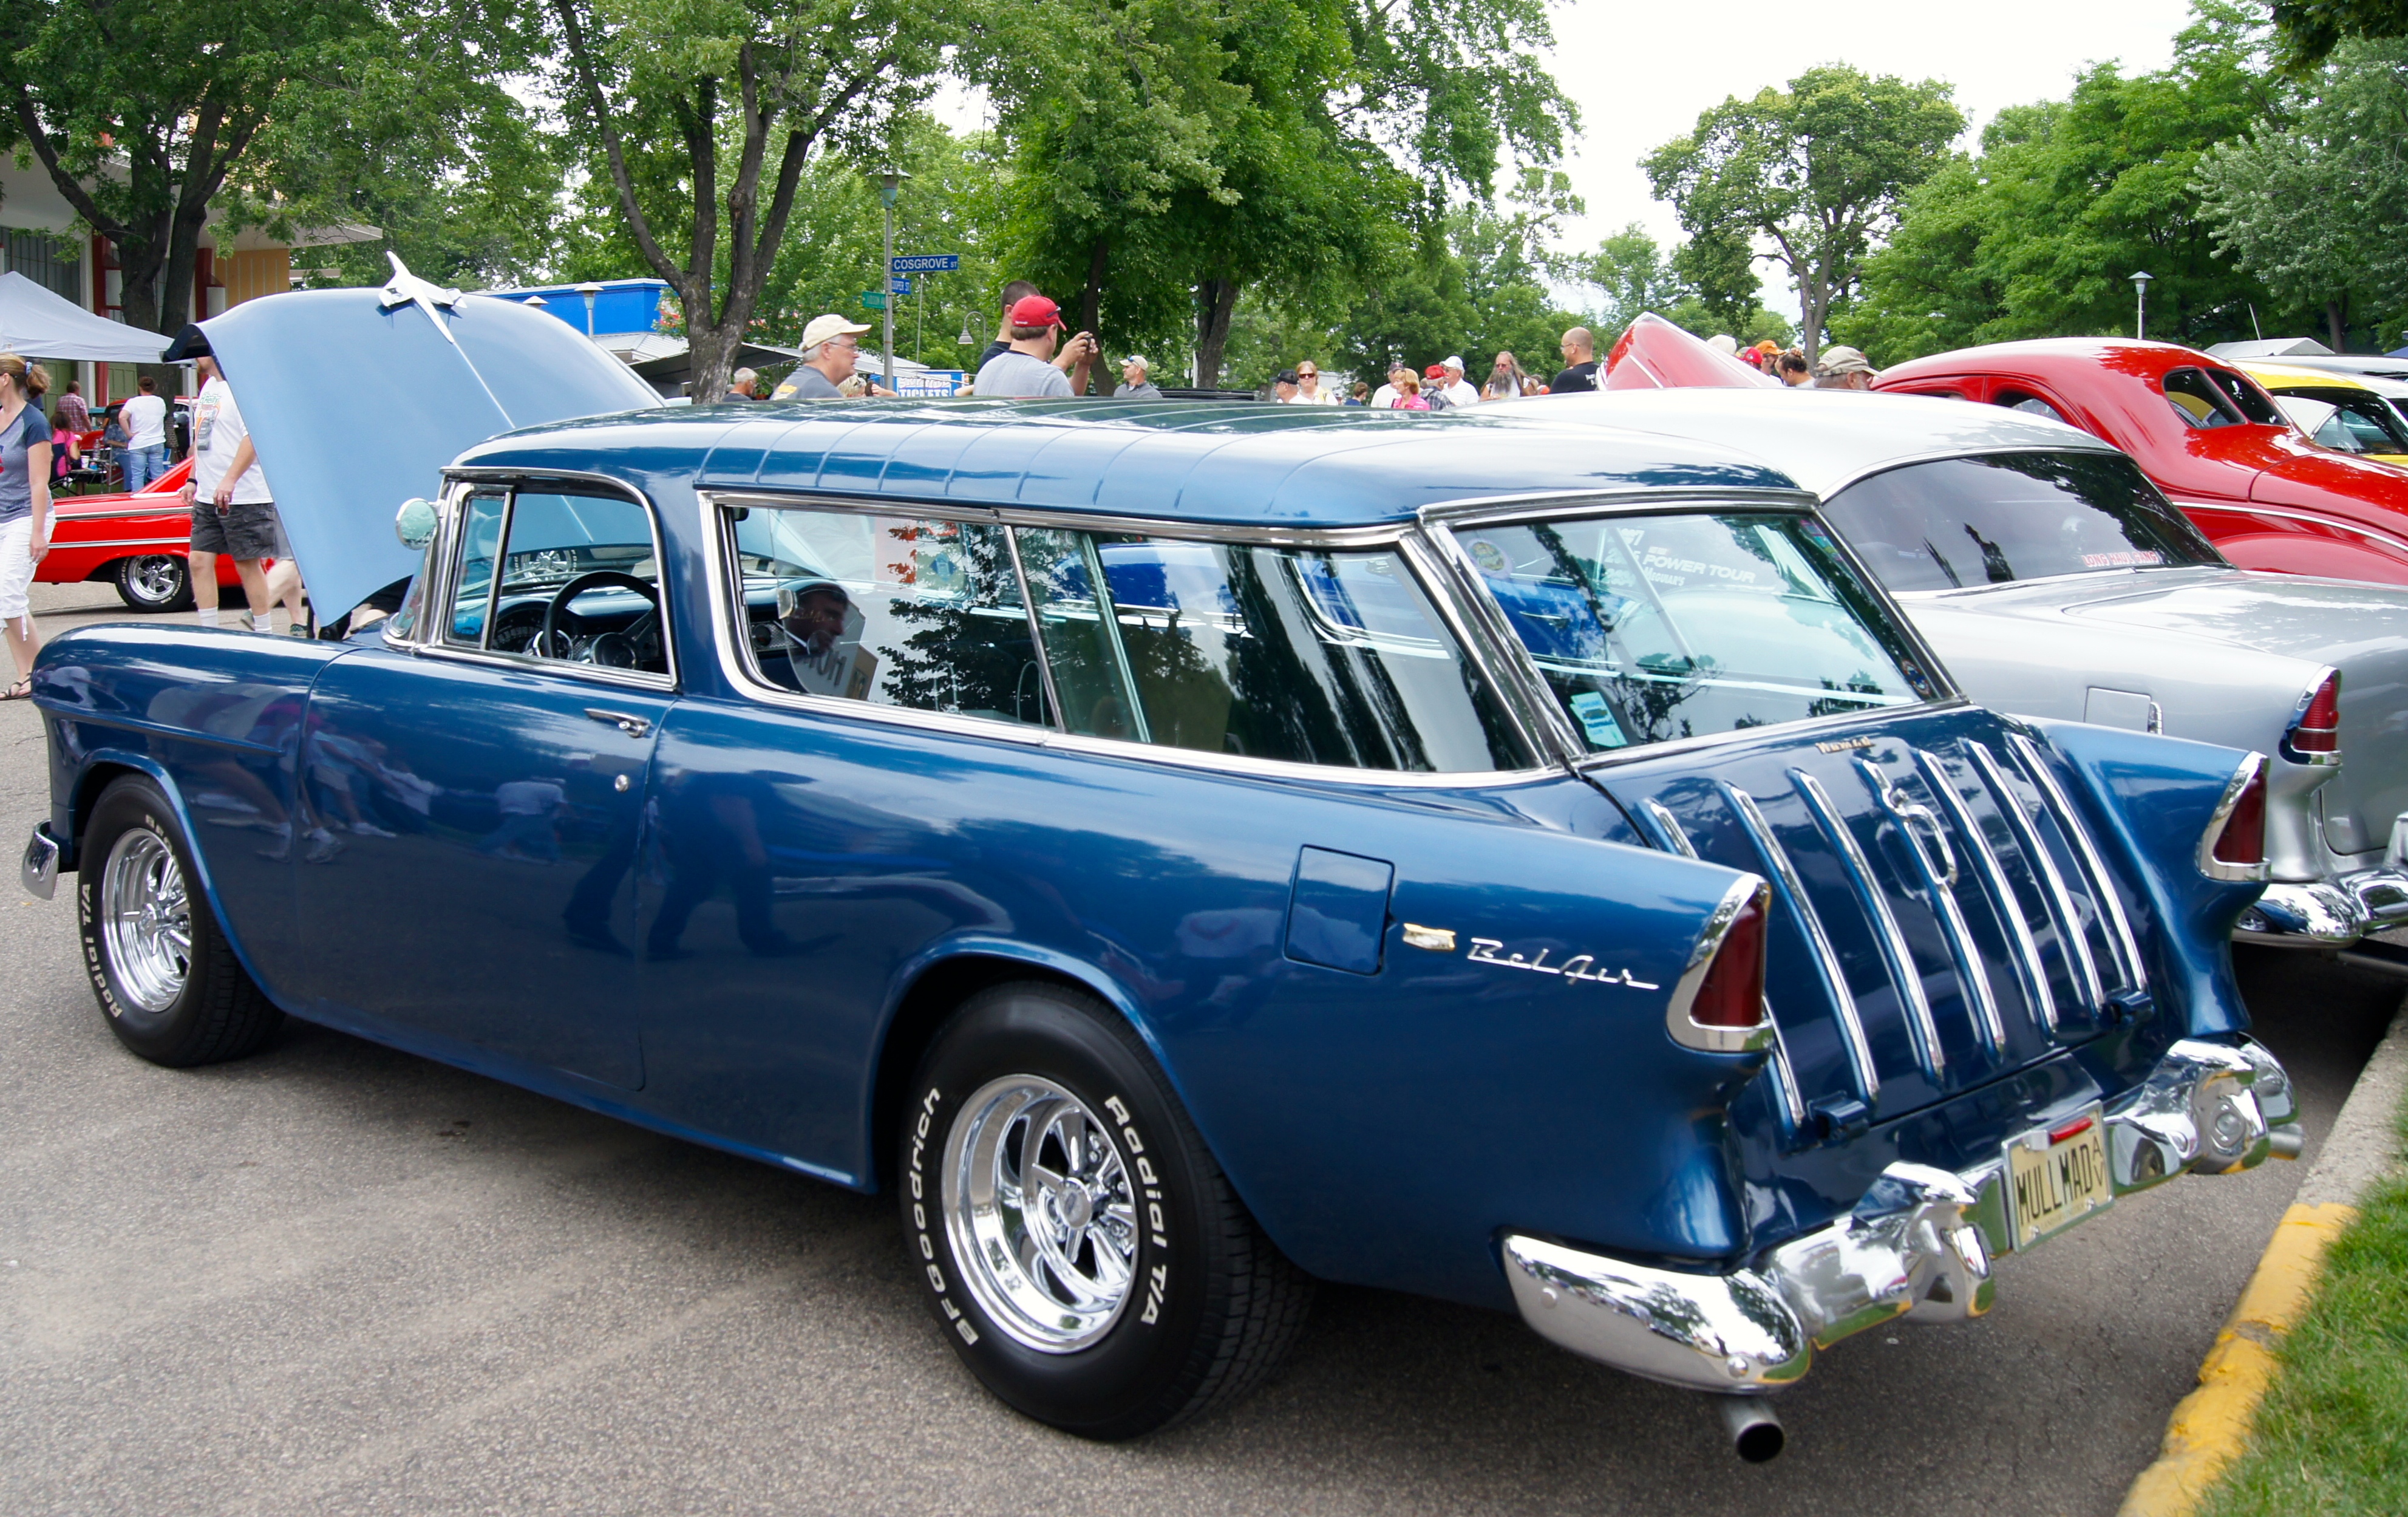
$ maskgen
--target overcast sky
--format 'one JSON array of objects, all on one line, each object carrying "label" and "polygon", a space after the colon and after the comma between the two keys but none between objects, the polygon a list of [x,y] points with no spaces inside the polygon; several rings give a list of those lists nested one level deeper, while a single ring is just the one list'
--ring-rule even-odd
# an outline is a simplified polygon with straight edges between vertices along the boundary
[{"label": "overcast sky", "polygon": [[[1585,249],[1635,220],[1668,246],[1681,235],[1672,208],[1654,199],[1637,162],[1659,144],[1692,129],[1699,113],[1727,97],[1783,83],[1818,63],[1843,62],[1871,74],[1946,80],[1972,124],[1967,146],[2000,107],[2066,95],[2076,72],[2091,61],[2117,60],[2128,73],[2154,70],[2171,62],[2173,35],[2188,21],[2187,0],[2023,0],[2009,7],[1938,5],[1923,0],[1713,0],[1712,4],[1577,0],[1556,8],[1554,75],[1582,112],[1582,131],[1565,165],[1588,215],[1567,227],[1566,244]],[[1765,266],[1766,302],[1795,320],[1799,306],[1784,277]]]},{"label": "overcast sky", "polygon": [[[2011,6],[1979,7],[1903,0],[1574,0],[1556,7],[1553,73],[1583,113],[1566,165],[1588,214],[1567,229],[1569,246],[1586,249],[1634,220],[1668,245],[1680,235],[1671,208],[1654,200],[1637,161],[1664,141],[1693,129],[1698,113],[1727,97],[1782,83],[1818,63],[1844,62],[1870,73],[1949,81],[1975,133],[2002,107],[2066,95],[2075,73],[2091,61],[2116,60],[2129,72],[2146,72],[2170,62],[2173,36],[2188,20],[2187,0],[2021,0]],[[935,104],[939,116],[958,129],[983,124],[983,101],[951,89]],[[1768,274],[1767,301],[1795,317],[1796,298]]]}]

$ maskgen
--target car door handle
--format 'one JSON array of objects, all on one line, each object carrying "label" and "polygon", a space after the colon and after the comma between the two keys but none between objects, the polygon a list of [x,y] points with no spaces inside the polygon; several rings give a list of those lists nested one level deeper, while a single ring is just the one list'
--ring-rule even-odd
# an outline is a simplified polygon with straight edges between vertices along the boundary
[{"label": "car door handle", "polygon": [[584,709],[583,715],[595,721],[615,725],[629,737],[641,738],[648,735],[653,723],[647,718],[609,709],[589,708]]}]

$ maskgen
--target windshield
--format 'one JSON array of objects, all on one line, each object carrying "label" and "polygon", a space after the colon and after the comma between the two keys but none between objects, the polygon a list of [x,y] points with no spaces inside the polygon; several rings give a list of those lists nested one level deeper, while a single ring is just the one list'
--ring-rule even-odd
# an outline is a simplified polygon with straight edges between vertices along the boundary
[{"label": "windshield", "polygon": [[1943,460],[1901,467],[1860,481],[1830,498],[1824,512],[1868,566],[1893,592],[1946,590],[2101,570],[2219,564],[2223,560],[2189,522],[2167,504],[2128,456],[2082,451],[2060,453],[2022,453]]},{"label": "windshield", "polygon": [[1713,733],[1916,703],[1936,694],[1886,608],[1845,563],[1819,522],[1795,514],[1738,513],[1572,519],[1457,529],[1456,537],[1591,751],[1609,751]]}]

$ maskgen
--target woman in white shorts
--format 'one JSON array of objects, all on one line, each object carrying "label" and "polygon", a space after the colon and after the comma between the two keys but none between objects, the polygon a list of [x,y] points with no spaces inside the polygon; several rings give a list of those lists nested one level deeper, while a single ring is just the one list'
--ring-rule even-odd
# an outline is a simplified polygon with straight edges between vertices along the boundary
[{"label": "woman in white shorts", "polygon": [[51,523],[51,504],[49,487],[51,457],[50,429],[36,402],[47,388],[47,374],[14,353],[0,353],[0,619],[16,672],[2,700],[21,700],[30,696],[32,663],[40,644],[30,615],[29,590],[36,564],[48,552]]}]

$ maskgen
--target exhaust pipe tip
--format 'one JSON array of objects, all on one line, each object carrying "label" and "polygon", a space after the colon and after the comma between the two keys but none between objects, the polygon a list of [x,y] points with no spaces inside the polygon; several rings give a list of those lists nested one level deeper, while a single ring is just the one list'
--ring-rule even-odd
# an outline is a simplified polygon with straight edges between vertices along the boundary
[{"label": "exhaust pipe tip", "polygon": [[1785,1430],[1770,1402],[1763,1397],[1730,1395],[1714,1397],[1734,1453],[1743,1462],[1756,1465],[1767,1463],[1777,1457],[1785,1446]]}]

